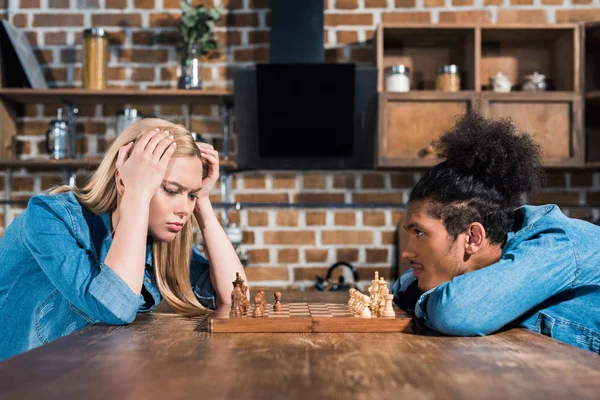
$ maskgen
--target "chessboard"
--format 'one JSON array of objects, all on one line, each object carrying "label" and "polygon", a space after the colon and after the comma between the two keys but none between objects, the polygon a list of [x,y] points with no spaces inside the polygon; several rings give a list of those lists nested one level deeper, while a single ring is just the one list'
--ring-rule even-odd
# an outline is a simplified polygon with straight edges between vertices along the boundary
[{"label": "chessboard", "polygon": [[414,332],[412,317],[394,305],[395,317],[377,317],[373,316],[368,318],[358,316],[350,311],[347,304],[319,303],[282,303],[283,310],[276,312],[272,310],[272,304],[268,305],[263,316],[259,317],[253,317],[253,305],[240,317],[229,317],[229,309],[218,310],[209,317],[209,331],[215,333],[252,333],[257,332],[274,333],[293,332],[297,333],[330,332],[344,333],[359,332]]}]

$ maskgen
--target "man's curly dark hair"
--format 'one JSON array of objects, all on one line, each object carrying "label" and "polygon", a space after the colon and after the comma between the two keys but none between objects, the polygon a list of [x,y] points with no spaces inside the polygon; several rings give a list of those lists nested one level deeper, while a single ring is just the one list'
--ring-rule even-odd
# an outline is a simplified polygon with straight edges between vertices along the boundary
[{"label": "man's curly dark hair", "polygon": [[459,119],[453,129],[443,134],[434,144],[438,157],[445,160],[425,174],[412,190],[409,202],[424,200],[429,202],[428,214],[434,218],[442,220],[450,234],[454,239],[473,222],[479,222],[485,227],[488,237],[492,243],[503,244],[506,234],[512,227],[514,220],[513,211],[529,196],[533,195],[544,184],[545,176],[540,159],[540,149],[528,134],[519,132],[510,119],[487,119],[477,111],[470,111]]}]

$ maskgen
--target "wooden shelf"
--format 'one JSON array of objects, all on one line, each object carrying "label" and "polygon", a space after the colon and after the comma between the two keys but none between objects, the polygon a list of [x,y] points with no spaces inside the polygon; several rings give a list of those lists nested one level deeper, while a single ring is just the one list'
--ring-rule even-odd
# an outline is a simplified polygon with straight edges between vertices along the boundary
[{"label": "wooden shelf", "polygon": [[[92,170],[97,168],[100,164],[101,158],[75,159],[54,160],[45,158],[43,159],[9,160],[5,159],[0,159],[0,169],[24,169],[40,171],[50,171],[80,169],[88,169]],[[237,163],[230,160],[220,161],[220,167],[227,170],[233,170],[237,169]]]},{"label": "wooden shelf", "polygon": [[482,99],[483,98],[494,101],[494,100],[501,101],[527,101],[536,102],[559,101],[570,101],[582,97],[578,93],[571,91],[548,91],[538,92],[516,91],[508,93],[499,93],[491,91],[485,91],[481,92]]},{"label": "wooden shelf", "polygon": [[85,104],[118,103],[123,104],[127,103],[138,104],[184,104],[188,103],[199,104],[213,104],[218,103],[224,99],[233,100],[233,91],[223,89],[192,90],[176,89],[157,89],[139,90],[117,89],[94,90],[78,89],[36,89],[4,88],[0,91],[0,98],[23,104],[36,104],[41,103],[50,104],[71,103],[76,105]]},{"label": "wooden shelf", "polygon": [[446,92],[431,90],[415,90],[403,93],[401,92],[392,92],[384,91],[380,93],[386,98],[384,99],[393,100],[461,100],[470,99],[478,96],[478,92],[472,91]]}]

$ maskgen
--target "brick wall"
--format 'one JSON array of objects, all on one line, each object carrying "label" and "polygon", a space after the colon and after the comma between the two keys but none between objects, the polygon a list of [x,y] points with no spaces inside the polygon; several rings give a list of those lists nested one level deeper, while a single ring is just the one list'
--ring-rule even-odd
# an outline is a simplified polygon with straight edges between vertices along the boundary
[{"label": "brick wall", "polygon": [[[241,224],[251,260],[247,272],[251,282],[268,286],[311,286],[317,274],[324,276],[327,267],[341,258],[358,266],[362,278],[369,280],[375,268],[388,277],[396,261],[396,227],[403,211],[382,207],[352,206],[367,203],[403,203],[421,171],[387,172],[288,172],[240,173],[233,178],[233,200],[242,202],[313,203],[316,207],[246,207],[239,211],[229,211],[231,221]],[[48,82],[52,87],[76,87],[81,85],[81,31],[89,26],[105,27],[110,33],[109,85],[115,87],[176,87],[179,56],[176,49],[179,2],[175,0],[12,0],[0,1],[0,18],[7,18],[26,33],[43,68]],[[456,22],[510,22],[533,23],[600,20],[600,0],[325,0],[325,33],[326,57],[329,62],[372,63],[373,51],[370,40],[377,25],[380,21],[449,23]],[[220,0],[229,11],[218,28],[218,38],[223,47],[222,55],[205,61],[202,73],[207,87],[231,87],[231,68],[269,60],[269,0]],[[553,171],[548,186],[535,202],[559,203],[567,213],[580,218],[598,219],[600,209],[600,172]],[[115,134],[115,116],[121,105],[81,106],[78,121],[78,153],[85,157],[100,155]],[[57,106],[32,105],[25,107],[19,120],[18,151],[21,158],[36,157],[43,154],[44,136],[48,121],[55,115]],[[17,171],[13,183],[14,199],[24,200],[62,180],[61,174]],[[221,148],[219,106],[191,106],[191,129],[214,141]],[[134,105],[147,114],[181,121],[185,110],[180,105]],[[0,232],[22,208],[16,204],[5,216],[5,207],[0,207]],[[318,207],[323,203],[344,204],[338,207]],[[0,172],[0,191],[4,188],[5,175]],[[231,149],[235,155],[236,142],[234,137]],[[219,0],[209,0],[201,3],[211,5]],[[214,200],[221,200],[215,188]]]}]

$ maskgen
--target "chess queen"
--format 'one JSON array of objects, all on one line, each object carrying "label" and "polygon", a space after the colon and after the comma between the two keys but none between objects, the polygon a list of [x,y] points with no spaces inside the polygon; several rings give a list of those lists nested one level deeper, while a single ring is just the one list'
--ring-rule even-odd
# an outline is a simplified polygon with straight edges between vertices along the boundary
[{"label": "chess queen", "polygon": [[[0,360],[41,345],[91,324],[100,323],[119,325],[131,323],[139,312],[152,311],[162,299],[178,313],[193,314],[230,302],[231,277],[238,273],[245,280],[244,270],[237,255],[216,217],[208,197],[219,176],[219,154],[210,144],[196,143],[185,127],[160,119],[145,119],[132,125],[120,134],[107,151],[99,167],[83,188],[62,186],[32,197],[27,207],[6,230],[0,242],[0,289],[0,317],[4,325],[0,351]],[[192,222],[195,218],[199,226],[210,262],[192,245]]]}]

